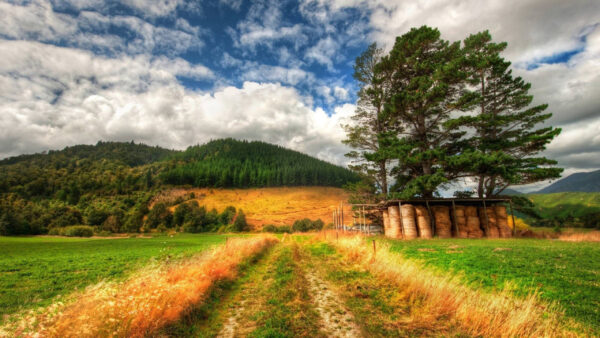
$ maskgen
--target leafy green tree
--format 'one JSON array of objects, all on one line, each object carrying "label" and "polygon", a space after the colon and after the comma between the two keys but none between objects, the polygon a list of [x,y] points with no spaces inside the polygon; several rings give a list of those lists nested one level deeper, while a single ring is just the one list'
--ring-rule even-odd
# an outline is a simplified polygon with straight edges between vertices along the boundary
[{"label": "leafy green tree", "polygon": [[494,43],[488,30],[470,36],[463,41],[469,76],[469,83],[477,89],[474,93],[478,109],[477,114],[459,119],[460,123],[473,128],[475,132],[469,141],[473,147],[469,169],[476,178],[478,185],[477,189],[479,197],[488,197],[497,195],[510,185],[528,184],[559,177],[563,169],[554,167],[558,162],[538,155],[562,130],[550,126],[538,127],[551,117],[552,113],[544,113],[548,106],[547,104],[531,106],[533,96],[527,93],[532,86],[519,77],[513,77],[512,72],[509,68],[511,64],[499,55],[507,46],[506,42]]},{"label": "leafy green tree", "polygon": [[355,149],[345,155],[352,161],[351,169],[369,178],[376,183],[381,193],[385,196],[388,192],[388,167],[390,159],[378,154],[380,148],[379,135],[387,130],[385,120],[382,115],[389,89],[388,79],[376,70],[376,66],[380,61],[384,51],[374,43],[356,59],[354,67],[354,78],[359,82],[358,100],[356,109],[351,118],[353,123],[344,125],[347,138],[341,142]]},{"label": "leafy green tree", "polygon": [[464,90],[466,74],[463,70],[464,58],[459,42],[450,43],[440,38],[439,30],[425,26],[414,28],[404,35],[397,37],[395,44],[389,55],[384,57],[377,67],[378,71],[389,77],[390,87],[390,101],[386,104],[384,113],[391,130],[380,135],[381,148],[379,152],[379,157],[398,159],[398,164],[392,171],[396,178],[395,192],[402,197],[422,196],[431,197],[440,186],[459,176],[453,167],[460,159],[462,149],[460,139],[464,133],[455,127],[450,128],[446,125],[451,121],[451,112],[469,109],[471,104],[470,95]]},{"label": "leafy green tree", "polygon": [[238,232],[249,231],[250,229],[248,223],[247,223],[245,215],[242,209],[239,209],[233,225],[234,230]]}]

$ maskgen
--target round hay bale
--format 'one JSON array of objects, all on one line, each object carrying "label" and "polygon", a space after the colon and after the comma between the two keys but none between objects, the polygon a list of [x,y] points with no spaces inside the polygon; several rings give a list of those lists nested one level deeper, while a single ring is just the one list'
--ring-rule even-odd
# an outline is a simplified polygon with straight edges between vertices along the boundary
[{"label": "round hay bale", "polygon": [[395,238],[399,238],[401,237],[400,226],[400,215],[399,208],[396,204],[392,206],[388,207],[389,221],[390,221],[389,226],[389,230],[388,234],[385,235],[388,237]]},{"label": "round hay bale", "polygon": [[431,238],[433,237],[430,220],[429,214],[427,208],[423,206],[416,206],[415,209],[418,229],[421,238]]},{"label": "round hay bale", "polygon": [[450,238],[452,237],[450,216],[449,212],[449,208],[446,206],[433,206],[432,209],[434,215],[435,221],[435,227],[436,235],[441,238]]},{"label": "round hay bale", "polygon": [[415,209],[413,205],[407,204],[403,204],[401,207],[402,224],[404,232],[404,239],[413,239],[418,237],[417,228],[415,218]]},{"label": "round hay bale", "polygon": [[495,204],[494,209],[496,216],[497,227],[498,227],[500,233],[500,237],[504,238],[508,238],[512,237],[512,232],[509,226],[508,225],[508,216],[505,205],[496,205]]},{"label": "round hay bale", "polygon": [[389,211],[387,210],[383,210],[382,214],[384,230],[384,234],[388,235],[386,234],[389,232],[390,222],[389,215]]},{"label": "round hay bale", "polygon": [[[479,209],[480,218],[484,225],[483,228],[487,230],[486,236],[490,238],[499,238],[500,234],[496,223],[496,216],[493,207],[489,207],[485,208],[481,207]],[[485,224],[486,219],[488,223],[486,228]],[[487,213],[487,219],[485,218]]]},{"label": "round hay bale", "polygon": [[465,216],[468,217],[478,217],[477,208],[474,206],[466,206],[465,209]]},{"label": "round hay bale", "polygon": [[466,227],[468,235],[468,238],[482,238],[484,233],[481,229],[480,225],[480,221],[479,217],[475,216],[467,216],[466,219]]},{"label": "round hay bale", "polygon": [[461,238],[467,238],[468,234],[467,221],[465,216],[455,216],[456,220],[456,225],[458,228],[458,237]]},{"label": "round hay bale", "polygon": [[454,208],[455,212],[455,216],[458,217],[464,217],[466,216],[465,211],[465,206],[460,205],[456,205]]}]

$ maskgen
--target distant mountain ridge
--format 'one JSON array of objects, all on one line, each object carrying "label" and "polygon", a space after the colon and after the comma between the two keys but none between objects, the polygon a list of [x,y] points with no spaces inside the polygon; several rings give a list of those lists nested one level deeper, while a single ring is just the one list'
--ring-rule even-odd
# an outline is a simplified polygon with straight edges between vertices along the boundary
[{"label": "distant mountain ridge", "polygon": [[544,188],[534,193],[536,194],[544,194],[564,192],[600,192],[600,170],[595,170],[597,171],[587,172],[575,173],[563,178]]}]

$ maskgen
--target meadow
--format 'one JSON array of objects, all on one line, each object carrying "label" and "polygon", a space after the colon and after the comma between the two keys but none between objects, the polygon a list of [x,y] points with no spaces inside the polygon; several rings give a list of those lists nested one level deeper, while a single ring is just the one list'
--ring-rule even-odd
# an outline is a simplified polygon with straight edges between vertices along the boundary
[{"label": "meadow", "polygon": [[556,302],[564,310],[566,315],[591,327],[596,332],[600,332],[600,287],[598,283],[600,272],[600,244],[591,242],[566,242],[555,240],[533,239],[473,240],[465,239],[447,239],[400,241],[381,239],[389,244],[392,252],[400,253],[403,257],[422,262],[424,266],[446,273],[458,274],[464,282],[472,287],[492,291],[508,290],[517,296],[522,297],[535,292],[540,299],[550,302]]},{"label": "meadow", "polygon": [[193,254],[224,242],[226,236],[209,234],[203,235],[179,234],[173,237],[161,236],[146,238],[91,238],[87,239],[56,237],[0,237],[0,321],[5,315],[28,309],[48,305],[58,296],[67,294],[105,279],[117,280],[127,276],[129,272],[149,263]]},{"label": "meadow", "polygon": [[[332,187],[275,187],[271,188],[229,189],[207,189],[203,188],[187,189],[175,189],[169,190],[157,196],[153,202],[174,200],[180,196],[185,196],[193,193],[200,206],[206,206],[207,210],[214,208],[221,212],[227,207],[231,205],[245,212],[248,223],[255,229],[261,229],[263,225],[269,224],[280,225],[292,225],[295,220],[306,218],[313,220],[320,219],[326,223],[332,222],[332,210],[339,206],[340,202],[349,198],[344,189]],[[350,207],[345,205],[345,214],[350,215],[351,211]],[[176,205],[170,208],[175,209]]]}]

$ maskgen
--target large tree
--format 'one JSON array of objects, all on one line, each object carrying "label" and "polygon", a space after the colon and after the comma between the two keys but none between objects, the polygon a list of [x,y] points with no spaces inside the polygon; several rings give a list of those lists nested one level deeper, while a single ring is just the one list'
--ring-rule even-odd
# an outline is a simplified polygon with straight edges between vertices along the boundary
[{"label": "large tree", "polygon": [[453,120],[451,113],[470,108],[470,95],[465,89],[464,60],[460,42],[450,43],[442,39],[438,30],[427,26],[423,26],[398,37],[393,48],[388,56],[383,57],[376,70],[389,78],[391,94],[383,113],[390,130],[378,135],[383,146],[380,151],[381,157],[398,159],[398,164],[393,171],[396,177],[395,189],[399,197],[432,197],[439,187],[457,177],[461,172],[453,166],[460,162],[462,146],[461,137],[465,133],[456,128],[456,122],[453,128],[448,128],[447,124]]},{"label": "large tree", "polygon": [[528,93],[531,85],[519,77],[513,77],[509,62],[503,59],[500,54],[506,47],[507,43],[494,43],[488,30],[470,36],[464,40],[464,49],[470,85],[476,98],[475,115],[461,117],[455,126],[464,125],[471,126],[474,132],[469,141],[473,148],[468,154],[471,158],[469,170],[478,182],[478,197],[489,197],[499,194],[510,185],[526,184],[548,179],[560,177],[561,169],[552,166],[558,162],[537,155],[562,130],[548,126],[539,128],[539,125],[551,117],[551,113],[544,113],[549,105],[543,104],[532,106],[533,96]]},{"label": "large tree", "polygon": [[342,142],[355,149],[345,155],[353,160],[350,168],[364,176],[366,180],[375,182],[381,193],[385,196],[388,192],[389,159],[379,155],[380,146],[378,136],[387,129],[382,114],[388,88],[385,77],[375,71],[375,67],[380,62],[383,52],[376,44],[371,44],[356,60],[354,68],[354,77],[358,82],[359,86],[357,106],[355,112],[351,117],[352,123],[343,126],[346,132],[347,138]]}]

